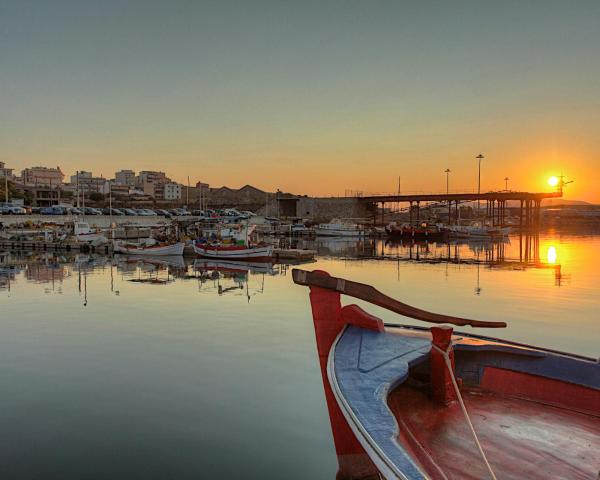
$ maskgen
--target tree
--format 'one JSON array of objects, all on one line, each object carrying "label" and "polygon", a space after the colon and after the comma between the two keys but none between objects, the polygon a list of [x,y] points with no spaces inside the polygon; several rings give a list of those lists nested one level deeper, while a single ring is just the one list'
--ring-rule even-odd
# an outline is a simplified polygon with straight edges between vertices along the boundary
[{"label": "tree", "polygon": [[93,192],[89,194],[89,199],[94,202],[100,202],[104,200],[104,195],[100,193],[97,192]]}]

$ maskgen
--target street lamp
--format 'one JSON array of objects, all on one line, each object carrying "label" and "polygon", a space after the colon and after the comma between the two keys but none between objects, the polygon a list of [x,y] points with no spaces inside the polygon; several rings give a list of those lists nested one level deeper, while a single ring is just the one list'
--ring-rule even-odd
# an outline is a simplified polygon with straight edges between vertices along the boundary
[{"label": "street lamp", "polygon": [[[446,185],[447,195],[449,195],[449,173],[451,173],[451,171],[448,167],[445,171],[446,175]],[[448,199],[448,224],[452,223],[451,222],[451,201],[452,200]]]},{"label": "street lamp", "polygon": [[485,158],[484,157],[483,154],[479,154],[476,158],[478,159],[478,191],[477,212],[477,216],[479,216],[480,206],[480,201],[479,197],[480,193],[481,177],[481,160]]},{"label": "street lamp", "polygon": [[510,180],[509,177],[505,177],[504,179],[505,183],[505,190],[508,191],[508,181]]}]

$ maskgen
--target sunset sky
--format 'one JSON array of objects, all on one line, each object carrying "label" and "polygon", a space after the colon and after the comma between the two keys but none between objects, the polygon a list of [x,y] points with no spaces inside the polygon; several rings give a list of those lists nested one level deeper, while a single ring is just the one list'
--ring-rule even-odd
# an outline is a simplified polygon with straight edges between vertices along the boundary
[{"label": "sunset sky", "polygon": [[574,181],[565,197],[600,203],[600,1],[461,2],[343,1],[75,1],[0,1],[0,159],[18,171],[32,165],[60,166],[68,176],[79,168],[112,177],[118,168],[165,170],[173,179],[237,187],[249,183],[264,189],[323,195],[342,194],[349,189],[376,192],[394,191],[401,175],[403,191],[445,191],[445,168],[451,168],[450,190],[472,191],[477,188],[477,154],[483,152],[482,189],[504,189],[504,177],[510,177],[509,189],[548,191],[547,177],[563,173]]}]

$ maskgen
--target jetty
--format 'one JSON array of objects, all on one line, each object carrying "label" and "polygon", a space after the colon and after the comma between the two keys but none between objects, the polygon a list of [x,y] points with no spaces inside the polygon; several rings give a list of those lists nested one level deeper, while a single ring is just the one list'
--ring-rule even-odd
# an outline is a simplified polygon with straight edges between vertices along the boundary
[{"label": "jetty", "polygon": [[490,220],[493,225],[506,225],[508,201],[519,202],[518,213],[520,228],[534,228],[540,226],[541,210],[541,204],[544,199],[555,198],[561,198],[563,194],[562,190],[553,192],[544,192],[540,193],[509,191],[478,193],[417,194],[401,195],[390,194],[356,197],[357,201],[362,202],[370,206],[370,210],[374,213],[374,221],[376,221],[377,212],[380,211],[383,224],[387,204],[408,204],[411,224],[413,220],[419,221],[421,208],[444,207],[448,208],[448,222],[452,224],[452,218],[457,219],[459,215],[459,204],[478,202],[485,202],[485,218]]}]

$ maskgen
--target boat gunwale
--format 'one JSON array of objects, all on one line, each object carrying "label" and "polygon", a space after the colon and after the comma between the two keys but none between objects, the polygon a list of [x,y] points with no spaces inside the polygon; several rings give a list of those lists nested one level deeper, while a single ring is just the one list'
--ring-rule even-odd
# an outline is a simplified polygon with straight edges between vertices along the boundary
[{"label": "boat gunwale", "polygon": [[[581,360],[588,361],[592,363],[600,363],[600,358],[595,358],[569,352],[566,352],[519,342],[462,331],[454,330],[453,332],[453,336],[457,335],[492,342],[496,344],[504,344],[508,345],[561,356]],[[425,332],[429,332],[431,328],[417,325],[393,324],[395,323],[384,322],[384,327],[389,328],[394,328],[420,331]],[[460,350],[460,344],[455,346]]]},{"label": "boat gunwale", "polygon": [[[346,324],[338,334],[329,351],[327,363],[327,376],[335,398],[338,405],[349,426],[357,439],[375,465],[379,472],[385,479],[394,478],[398,478],[404,480],[415,480],[406,476],[380,447],[365,428],[352,408],[346,399],[338,383],[335,367],[335,354],[336,348],[339,342],[348,328]],[[398,382],[394,381],[390,386],[389,390],[386,395],[385,407],[389,410],[392,417],[395,418],[387,402],[387,398]],[[416,470],[422,475],[423,479],[430,478],[411,460]],[[397,435],[394,435],[391,440],[401,449],[404,448],[397,442]],[[399,433],[397,421],[394,426],[395,434]]]}]

